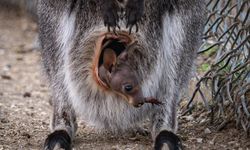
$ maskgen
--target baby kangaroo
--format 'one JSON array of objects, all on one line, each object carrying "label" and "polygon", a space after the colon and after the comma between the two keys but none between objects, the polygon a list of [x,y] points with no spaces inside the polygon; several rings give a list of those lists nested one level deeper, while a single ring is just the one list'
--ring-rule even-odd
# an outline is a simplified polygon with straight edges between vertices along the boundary
[{"label": "baby kangaroo", "polygon": [[145,103],[149,103],[158,105],[163,103],[152,97],[144,97],[140,86],[138,81],[138,77],[131,67],[131,64],[128,59],[129,55],[132,55],[134,50],[136,49],[137,42],[134,42],[134,43],[130,45],[118,56],[117,55],[113,49],[107,48],[103,50],[103,63],[99,68],[99,76],[104,83],[109,86],[110,89],[116,92],[116,93],[120,95],[125,96],[129,103],[135,107],[139,107],[141,106]]}]

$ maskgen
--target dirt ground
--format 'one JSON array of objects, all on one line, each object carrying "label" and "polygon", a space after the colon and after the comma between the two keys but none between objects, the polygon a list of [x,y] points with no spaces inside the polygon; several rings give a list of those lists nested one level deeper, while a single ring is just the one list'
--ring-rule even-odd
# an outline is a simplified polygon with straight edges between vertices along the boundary
[{"label": "dirt ground", "polygon": [[[41,71],[39,49],[36,43],[37,35],[37,26],[33,21],[22,13],[15,12],[4,9],[0,9],[0,150],[12,150],[19,149],[23,150],[34,149],[41,149],[47,134],[49,134],[49,126],[50,116],[52,109],[49,103],[49,92]],[[188,150],[213,149],[215,150],[220,149],[250,150],[250,139],[242,132],[234,128],[233,124],[226,126],[224,130],[217,132],[213,126],[207,125],[204,113],[198,115],[193,115],[179,117],[179,129],[178,134],[182,137],[184,148]],[[125,135],[118,138],[109,134],[101,135],[97,133],[91,128],[80,124],[74,144],[74,149],[93,149],[102,150],[107,149],[118,150],[129,150],[152,149],[152,142],[149,136],[136,135],[135,137]],[[195,114],[199,114],[197,111]]]}]

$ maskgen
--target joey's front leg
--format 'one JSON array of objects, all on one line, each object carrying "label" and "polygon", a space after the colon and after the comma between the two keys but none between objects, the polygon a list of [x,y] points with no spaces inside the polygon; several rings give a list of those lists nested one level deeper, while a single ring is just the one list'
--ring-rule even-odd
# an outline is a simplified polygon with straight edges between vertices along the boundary
[{"label": "joey's front leg", "polygon": [[138,31],[138,27],[137,23],[141,18],[143,16],[144,8],[144,0],[128,0],[126,7],[126,14],[125,12],[127,23],[127,29],[129,26],[129,30],[130,34],[133,27],[134,26],[136,26],[136,32]]},{"label": "joey's front leg", "polygon": [[118,13],[119,9],[120,9],[118,4],[116,0],[101,0],[103,1],[102,3],[102,7],[101,5],[102,13],[105,27],[106,25],[107,27],[109,32],[110,32],[110,28],[113,28],[114,33],[117,26],[118,28],[119,26],[118,27],[119,17]]},{"label": "joey's front leg", "polygon": [[66,150],[71,150],[72,148],[72,141],[77,128],[76,119],[75,113],[68,101],[67,96],[63,97],[64,96],[59,96],[58,98],[54,98],[53,101],[53,105],[54,109],[52,123],[52,133],[48,135],[45,141],[44,148],[44,150],[55,150],[60,148]]}]

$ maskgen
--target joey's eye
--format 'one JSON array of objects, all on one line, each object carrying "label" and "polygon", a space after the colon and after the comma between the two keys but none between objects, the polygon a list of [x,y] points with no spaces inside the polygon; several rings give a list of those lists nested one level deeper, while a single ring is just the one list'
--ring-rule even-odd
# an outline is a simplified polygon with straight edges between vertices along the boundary
[{"label": "joey's eye", "polygon": [[125,92],[131,92],[133,90],[133,86],[129,84],[125,85],[124,88]]}]

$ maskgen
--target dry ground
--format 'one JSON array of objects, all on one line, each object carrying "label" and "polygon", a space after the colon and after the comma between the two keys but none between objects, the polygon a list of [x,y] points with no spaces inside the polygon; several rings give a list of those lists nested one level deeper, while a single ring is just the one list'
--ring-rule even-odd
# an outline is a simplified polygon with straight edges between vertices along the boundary
[{"label": "dry ground", "polygon": [[[6,9],[0,8],[0,150],[31,149],[42,149],[43,142],[49,132],[49,123],[51,111],[51,107],[49,104],[49,92],[45,81],[42,76],[40,64],[39,50],[34,42],[37,37],[37,29],[36,24],[29,19],[24,14],[10,11]],[[228,126],[223,130],[218,132],[211,126],[207,126],[204,122],[204,113],[196,116],[192,115],[182,117],[178,120],[180,125],[178,134],[181,136],[184,145],[187,150],[196,149],[198,150],[203,149],[227,149],[246,150],[250,149],[250,139],[245,136],[245,134],[237,130],[232,126]],[[151,149],[151,143],[150,136],[143,136],[137,135],[136,137],[124,136],[118,138],[109,134],[105,135],[99,135],[91,128],[80,125],[74,144],[76,149],[95,149],[99,150],[108,149],[118,149],[125,150],[136,149]]]}]

